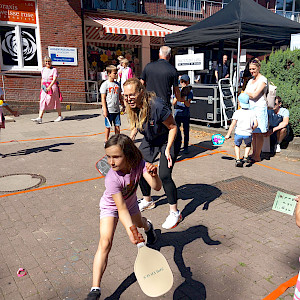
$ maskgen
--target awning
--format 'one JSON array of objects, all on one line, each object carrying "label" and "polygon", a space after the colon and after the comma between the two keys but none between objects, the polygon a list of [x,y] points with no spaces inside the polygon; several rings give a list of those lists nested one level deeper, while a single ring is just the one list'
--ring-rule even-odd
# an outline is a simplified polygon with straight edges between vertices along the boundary
[{"label": "awning", "polygon": [[87,15],[87,17],[103,27],[106,33],[123,34],[133,35],[148,36],[152,36],[163,37],[168,34],[179,31],[187,27],[182,26],[172,25],[166,24],[154,23],[139,21],[118,19],[110,18],[106,18],[95,16]]}]

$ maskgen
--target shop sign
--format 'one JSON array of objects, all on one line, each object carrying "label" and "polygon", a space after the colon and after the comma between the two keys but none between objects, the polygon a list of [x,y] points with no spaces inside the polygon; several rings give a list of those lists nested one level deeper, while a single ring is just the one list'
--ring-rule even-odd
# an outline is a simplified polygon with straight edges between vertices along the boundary
[{"label": "shop sign", "polygon": [[175,64],[176,68],[178,71],[195,70],[204,70],[204,53],[200,53],[196,54],[191,54],[179,55],[175,55]]},{"label": "shop sign", "polygon": [[17,0],[0,0],[0,21],[6,21],[23,23],[36,24],[36,14],[35,1]]},{"label": "shop sign", "polygon": [[290,47],[291,50],[300,49],[300,34],[291,34],[291,38]]},{"label": "shop sign", "polygon": [[48,52],[51,59],[53,65],[67,65],[76,66],[78,65],[77,60],[77,48],[61,47],[55,47],[49,46],[48,48]]}]

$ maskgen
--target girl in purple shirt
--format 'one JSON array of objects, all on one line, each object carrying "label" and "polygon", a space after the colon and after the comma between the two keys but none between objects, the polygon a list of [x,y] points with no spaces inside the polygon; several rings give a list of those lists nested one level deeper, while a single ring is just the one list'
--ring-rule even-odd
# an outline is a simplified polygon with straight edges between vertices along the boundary
[{"label": "girl in purple shirt", "polygon": [[129,137],[123,134],[116,134],[109,139],[105,145],[105,151],[111,168],[107,174],[105,180],[105,191],[100,201],[100,239],[97,251],[95,255],[93,267],[93,285],[90,292],[86,298],[89,300],[99,299],[101,294],[100,288],[100,284],[102,277],[107,265],[108,255],[111,249],[114,234],[119,218],[125,228],[130,240],[134,245],[138,242],[134,237],[130,229],[133,224],[139,228],[144,228],[147,238],[147,244],[153,244],[156,240],[156,235],[151,222],[145,218],[141,216],[138,206],[136,192],[140,178],[143,176],[150,186],[157,191],[161,189],[162,184],[157,172],[157,167],[144,161],[140,151]]}]

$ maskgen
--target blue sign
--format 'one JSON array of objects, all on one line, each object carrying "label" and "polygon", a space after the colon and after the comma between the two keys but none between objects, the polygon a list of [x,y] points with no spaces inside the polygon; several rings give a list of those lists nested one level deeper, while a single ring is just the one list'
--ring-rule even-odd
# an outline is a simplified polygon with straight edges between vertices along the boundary
[{"label": "blue sign", "polygon": [[77,60],[77,48],[61,47],[55,47],[49,46],[48,49],[49,55],[52,60],[53,65],[71,65],[75,66],[78,65]]}]

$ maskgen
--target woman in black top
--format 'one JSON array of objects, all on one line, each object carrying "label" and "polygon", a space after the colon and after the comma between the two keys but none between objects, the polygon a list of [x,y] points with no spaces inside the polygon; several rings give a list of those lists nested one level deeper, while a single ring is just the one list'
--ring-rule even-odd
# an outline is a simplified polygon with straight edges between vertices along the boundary
[{"label": "woman in black top", "polygon": [[[177,207],[177,190],[174,182],[172,178],[172,170],[181,146],[181,134],[172,115],[171,110],[161,98],[156,97],[155,93],[151,92],[147,92],[145,88],[137,78],[130,78],[124,84],[124,99],[126,102],[126,108],[131,126],[131,138],[134,139],[138,131],[144,135],[140,148],[146,162],[153,162],[160,152],[159,173],[170,207],[170,213],[165,221],[162,225],[163,228],[168,229],[174,228],[182,219],[181,214]],[[145,180],[141,179],[140,186],[144,197],[139,205],[141,211],[145,209],[150,209],[155,207],[150,195],[151,189]]]}]

